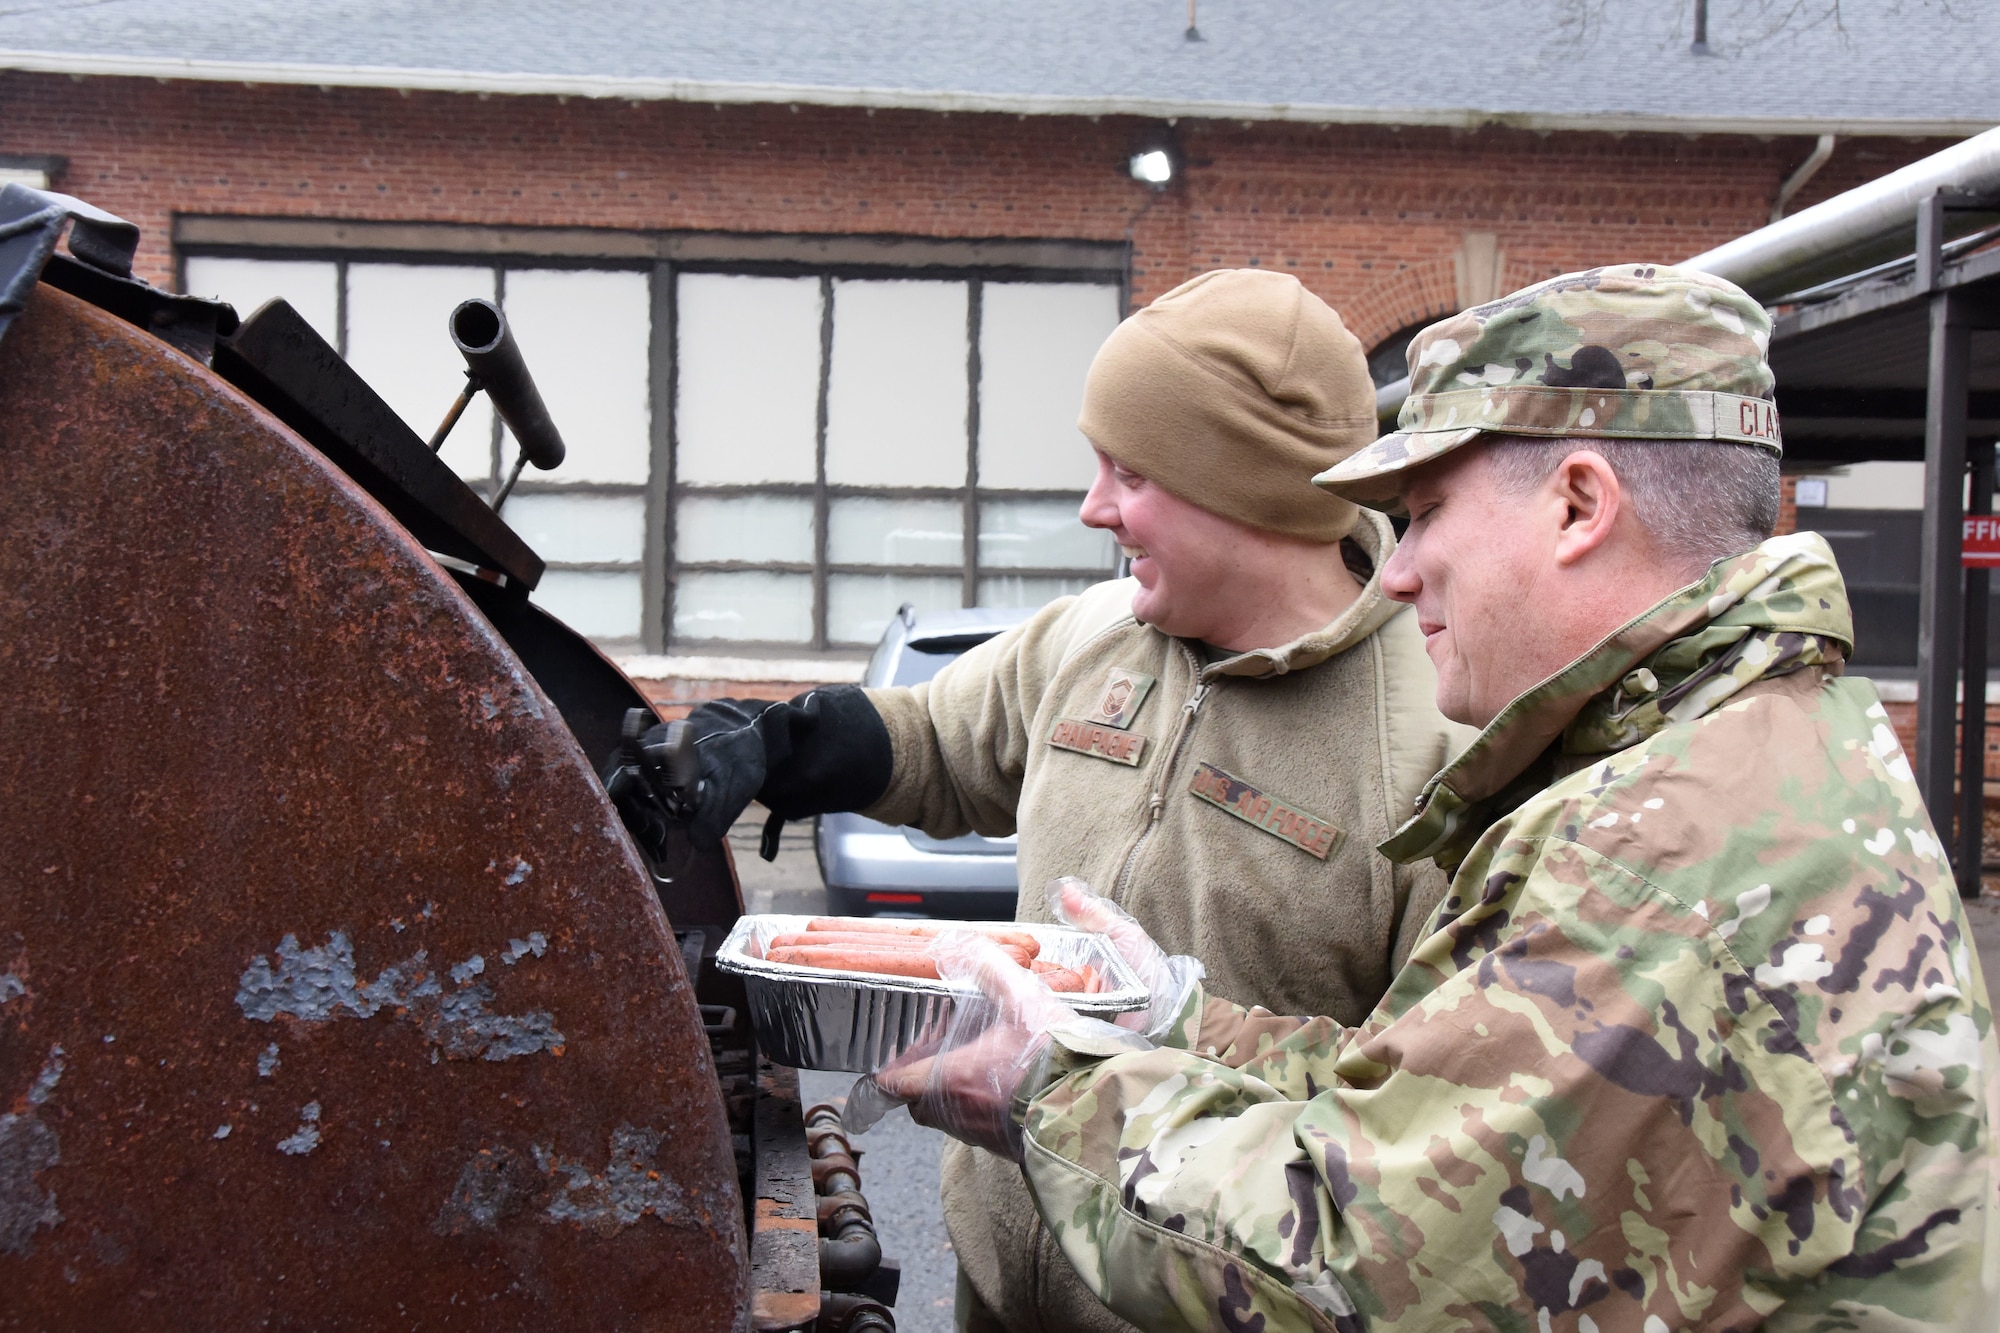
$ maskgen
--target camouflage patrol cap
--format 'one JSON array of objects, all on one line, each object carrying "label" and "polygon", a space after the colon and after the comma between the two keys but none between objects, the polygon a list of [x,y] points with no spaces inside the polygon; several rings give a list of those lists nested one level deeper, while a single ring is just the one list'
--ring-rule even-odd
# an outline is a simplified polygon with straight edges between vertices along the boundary
[{"label": "camouflage patrol cap", "polygon": [[1321,487],[1374,508],[1396,508],[1404,472],[1470,442],[1482,433],[1558,437],[1582,436],[1747,443],[1782,452],[1771,371],[1766,360],[1771,321],[1761,305],[1733,284],[1704,273],[1653,264],[1626,264],[1559,276],[1432,324],[1409,345],[1410,391],[1395,429],[1314,478]]}]

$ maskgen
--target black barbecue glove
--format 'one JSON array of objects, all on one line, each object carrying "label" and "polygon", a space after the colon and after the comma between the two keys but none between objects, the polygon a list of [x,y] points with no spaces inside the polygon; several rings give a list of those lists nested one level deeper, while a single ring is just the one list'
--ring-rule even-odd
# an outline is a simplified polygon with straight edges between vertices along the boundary
[{"label": "black barbecue glove", "polygon": [[767,860],[775,859],[778,835],[785,821],[819,814],[862,809],[878,800],[889,787],[893,763],[888,733],[879,714],[858,686],[815,689],[782,704],[758,700],[719,699],[695,707],[687,719],[695,733],[701,780],[690,830],[697,839],[719,842],[753,798],[770,809],[760,853]]}]

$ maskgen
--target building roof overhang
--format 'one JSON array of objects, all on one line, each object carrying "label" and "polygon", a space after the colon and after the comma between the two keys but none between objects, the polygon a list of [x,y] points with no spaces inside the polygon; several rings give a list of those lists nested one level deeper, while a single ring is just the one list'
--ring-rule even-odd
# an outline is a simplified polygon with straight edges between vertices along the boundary
[{"label": "building roof overhang", "polygon": [[1875,116],[1844,114],[1784,115],[1535,110],[1478,105],[1384,105],[1250,101],[1116,94],[1070,94],[728,81],[674,78],[226,60],[0,48],[0,69],[59,74],[318,87],[745,105],[759,104],[1074,117],[1125,116],[1161,120],[1194,119],[1468,129],[1495,126],[1542,132],[1963,137],[1994,127],[1992,116]]}]

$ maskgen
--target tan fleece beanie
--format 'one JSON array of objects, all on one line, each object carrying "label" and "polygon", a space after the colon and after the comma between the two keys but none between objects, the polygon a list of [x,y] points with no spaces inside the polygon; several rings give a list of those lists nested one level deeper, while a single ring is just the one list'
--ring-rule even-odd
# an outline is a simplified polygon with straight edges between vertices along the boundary
[{"label": "tan fleece beanie", "polygon": [[1346,536],[1357,521],[1356,506],[1313,486],[1312,478],[1373,440],[1377,433],[1373,387],[1362,348],[1335,311],[1288,274],[1254,269],[1211,271],[1182,284],[1119,324],[1098,352],[1088,374],[1078,427],[1105,454],[1192,504],[1258,529],[1329,543]]}]

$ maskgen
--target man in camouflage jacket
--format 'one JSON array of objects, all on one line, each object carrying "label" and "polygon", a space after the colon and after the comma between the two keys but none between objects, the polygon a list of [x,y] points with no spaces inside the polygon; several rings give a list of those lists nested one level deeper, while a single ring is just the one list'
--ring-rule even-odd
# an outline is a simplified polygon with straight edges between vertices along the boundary
[{"label": "man in camouflage jacket", "polygon": [[[2000,1305],[1994,1126],[2000,1072],[1986,990],[1942,849],[1872,686],[1840,676],[1853,631],[1840,575],[1817,535],[1729,537],[1730,516],[1680,510],[1661,486],[1758,493],[1732,526],[1770,531],[1777,441],[1763,310],[1737,289],[1701,274],[1624,265],[1560,278],[1433,326],[1412,344],[1413,392],[1399,430],[1319,478],[1364,503],[1407,503],[1413,522],[1382,583],[1416,608],[1439,672],[1441,708],[1486,730],[1427,786],[1416,815],[1382,849],[1398,861],[1434,857],[1454,878],[1429,934],[1365,1023],[1281,1017],[1196,994],[1161,1048],[1130,1054],[1074,1025],[1063,1027],[1013,1100],[1029,1189],[1076,1270],[1110,1307],[1143,1328],[1404,1330],[1993,1329]],[[918,1115],[953,1128],[949,1055],[935,1062]],[[1680,588],[1674,561],[1719,540],[1738,549]],[[1669,590],[1621,607],[1620,587],[1648,580]],[[1480,577],[1520,578],[1510,608]],[[1583,646],[1545,671],[1536,657],[1565,642]],[[1619,576],[1596,586],[1579,574],[1595,560]]]}]

